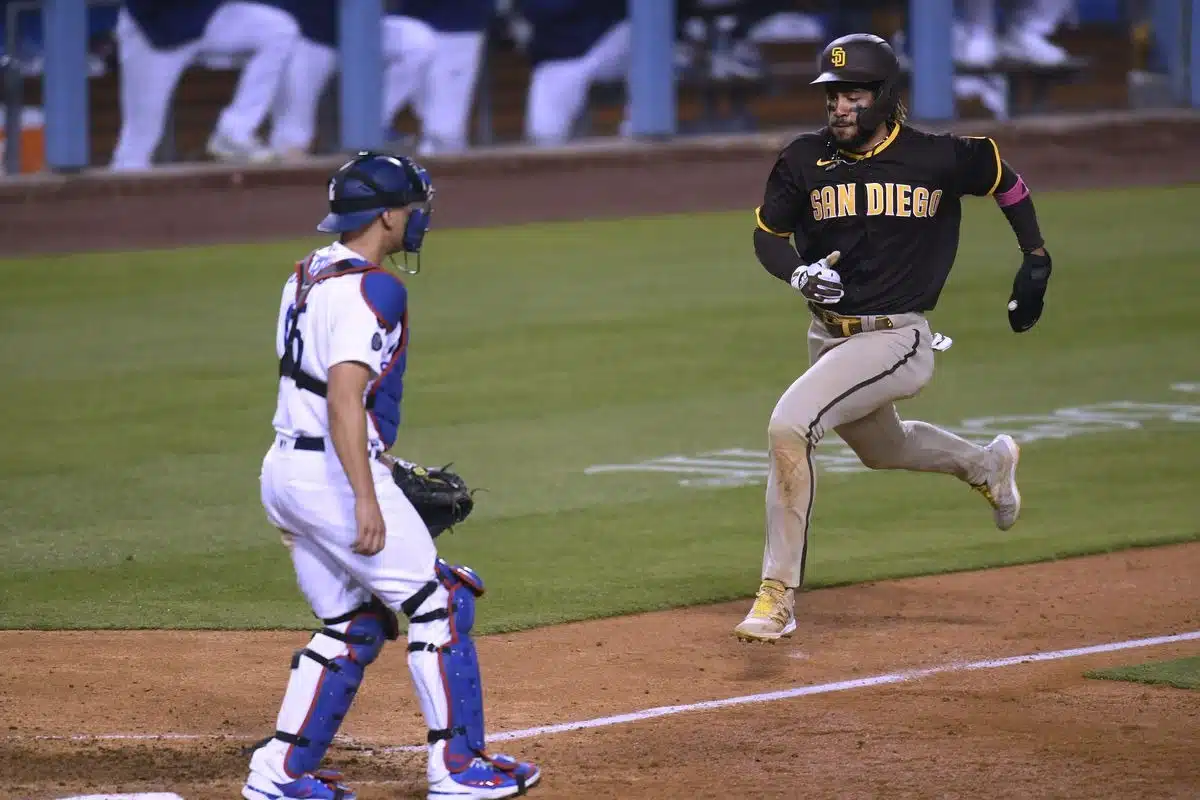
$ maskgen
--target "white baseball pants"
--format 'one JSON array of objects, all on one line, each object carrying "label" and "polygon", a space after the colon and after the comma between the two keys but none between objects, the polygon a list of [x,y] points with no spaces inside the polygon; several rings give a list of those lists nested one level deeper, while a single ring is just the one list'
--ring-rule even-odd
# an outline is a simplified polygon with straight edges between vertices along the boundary
[{"label": "white baseball pants", "polygon": [[120,100],[122,125],[110,165],[113,170],[138,170],[151,168],[153,155],[163,135],[168,108],[176,86],[186,67],[205,54],[246,58],[234,96],[217,121],[216,132],[233,142],[249,145],[264,118],[283,75],[284,65],[300,34],[296,21],[282,10],[262,3],[235,1],[223,3],[209,21],[201,39],[170,50],[155,49],[123,6],[119,11],[116,32],[120,70]]},{"label": "white baseball pants", "polygon": [[533,143],[540,146],[560,145],[568,141],[576,121],[584,107],[591,84],[598,80],[613,80],[627,76],[630,62],[631,26],[627,20],[616,25],[607,33],[581,58],[542,63],[533,71],[528,95],[525,124],[527,138]]},{"label": "white baseball pants", "polygon": [[[309,152],[315,138],[319,100],[337,66],[338,53],[336,49],[301,38],[287,63],[284,77],[271,104],[272,129],[269,141],[272,150],[279,152],[296,151]],[[384,20],[382,32],[383,59],[385,64],[382,124],[384,128],[390,127],[396,115],[414,98],[424,81],[435,51],[435,34],[432,28],[420,20],[390,14]]]},{"label": "white baseball pants", "polygon": [[468,126],[486,38],[485,32],[435,32],[433,57],[424,82],[414,98],[414,108],[422,123],[420,154],[461,152],[468,147],[469,139]]}]

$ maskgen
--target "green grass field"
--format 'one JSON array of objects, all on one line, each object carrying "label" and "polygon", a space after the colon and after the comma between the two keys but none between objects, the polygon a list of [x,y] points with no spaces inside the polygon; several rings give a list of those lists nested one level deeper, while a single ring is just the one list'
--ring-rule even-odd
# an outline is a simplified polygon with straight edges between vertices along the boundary
[{"label": "green grass field", "polygon": [[1124,681],[1155,685],[1164,685],[1182,689],[1200,689],[1200,656],[1107,669],[1087,671],[1084,676],[1091,678]]},{"label": "green grass field", "polygon": [[[767,418],[778,395],[804,369],[806,314],[796,295],[756,266],[749,244],[751,215],[744,212],[432,233],[420,275],[410,279],[412,334],[400,453],[416,461],[456,464],[471,484],[487,488],[471,521],[438,541],[445,556],[474,566],[490,585],[480,628],[492,631],[751,595],[756,587],[762,546],[762,486],[687,489],[673,474],[584,474],[588,466],[731,448],[764,449]],[[294,583],[289,560],[258,504],[258,468],[269,441],[276,383],[273,335],[279,292],[291,264],[321,239],[280,244],[0,261],[0,370],[5,385],[0,457],[0,627],[309,627],[313,621]],[[1200,395],[1172,391],[1171,384],[1200,381],[1200,225],[1200,186],[1170,189],[1039,195],[1038,203],[1055,265],[1045,317],[1030,334],[1011,334],[1004,308],[1018,258],[1004,219],[988,200],[969,201],[960,258],[932,321],[955,340],[923,395],[900,406],[902,415],[951,424],[971,416],[1040,414],[1089,403],[1126,400],[1200,405]],[[984,502],[950,477],[891,473],[821,475],[810,555],[810,586],[992,565],[1199,538],[1200,424],[1155,419],[1136,429],[1037,441],[1024,447],[1021,474],[1026,511],[1007,535],[995,530]]]}]

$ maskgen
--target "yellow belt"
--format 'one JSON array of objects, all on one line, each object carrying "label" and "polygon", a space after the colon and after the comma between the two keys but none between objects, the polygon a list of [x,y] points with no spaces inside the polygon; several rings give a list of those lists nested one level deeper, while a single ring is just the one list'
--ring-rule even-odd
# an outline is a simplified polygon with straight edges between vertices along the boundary
[{"label": "yellow belt", "polygon": [[883,330],[895,328],[893,320],[889,316],[875,315],[870,317],[841,315],[815,306],[809,306],[813,314],[832,336],[848,337],[867,330],[865,321],[869,319],[873,320],[872,330]]}]

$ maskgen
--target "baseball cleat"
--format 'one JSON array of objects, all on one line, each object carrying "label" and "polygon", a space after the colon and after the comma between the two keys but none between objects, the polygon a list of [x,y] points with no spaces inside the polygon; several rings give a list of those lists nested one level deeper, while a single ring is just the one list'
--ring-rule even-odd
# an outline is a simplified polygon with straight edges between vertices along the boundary
[{"label": "baseball cleat", "polygon": [[761,584],[752,608],[745,618],[734,630],[735,635],[740,641],[774,643],[781,638],[790,636],[796,629],[797,625],[794,612],[794,590],[786,587],[782,582],[772,579],[764,579]]},{"label": "baseball cleat", "polygon": [[455,798],[466,798],[482,800],[494,800],[522,795],[540,779],[540,769],[531,763],[518,761],[510,756],[492,755],[489,759],[475,758],[467,769],[457,773],[451,773],[430,786],[426,800],[451,800]]},{"label": "baseball cleat", "polygon": [[1019,457],[1019,446],[1011,436],[1003,434],[997,436],[984,448],[997,458],[995,469],[991,470],[985,482],[971,485],[973,489],[983,495],[992,507],[996,526],[1003,531],[1009,530],[1016,523],[1021,507],[1021,499],[1016,480],[1016,474]]},{"label": "baseball cleat", "polygon": [[357,794],[348,787],[340,783],[341,779],[340,773],[330,770],[322,770],[302,776],[291,782],[280,784],[252,772],[240,795],[246,800],[356,800]]}]

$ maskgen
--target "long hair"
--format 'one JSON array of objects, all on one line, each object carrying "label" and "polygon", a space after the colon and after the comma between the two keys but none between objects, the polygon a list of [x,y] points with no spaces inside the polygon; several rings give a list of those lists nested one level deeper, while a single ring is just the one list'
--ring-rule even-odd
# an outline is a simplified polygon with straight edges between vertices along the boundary
[{"label": "long hair", "polygon": [[893,110],[889,116],[888,121],[894,125],[898,125],[903,123],[907,120],[908,114],[908,110],[903,101],[898,99]]}]

